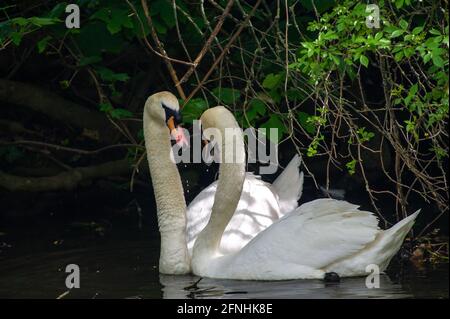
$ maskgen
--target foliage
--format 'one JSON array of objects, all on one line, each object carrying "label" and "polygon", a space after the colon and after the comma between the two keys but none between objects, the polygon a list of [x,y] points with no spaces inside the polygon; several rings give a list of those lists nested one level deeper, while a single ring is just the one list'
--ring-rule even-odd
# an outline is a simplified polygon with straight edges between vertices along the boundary
[{"label": "foliage", "polygon": [[[320,110],[321,114],[310,118],[311,122],[325,129],[331,129],[335,140],[339,134],[333,125],[336,115],[344,119],[349,130],[348,144],[356,146],[359,151],[363,143],[369,145],[377,134],[386,138],[397,153],[396,161],[397,169],[395,178],[399,183],[407,171],[414,172],[422,187],[434,189],[435,195],[430,197],[439,202],[443,211],[448,208],[445,197],[446,181],[442,160],[448,157],[448,115],[449,105],[448,76],[449,40],[448,11],[433,2],[395,1],[395,7],[390,6],[388,1],[379,1],[381,28],[367,28],[366,17],[371,13],[366,11],[366,4],[351,0],[340,2],[306,27],[314,35],[301,42],[302,47],[297,53],[297,59],[289,65],[290,69],[304,75],[324,105]],[[308,148],[307,156],[317,156],[320,143],[325,151],[333,147],[323,135],[316,134]],[[376,107],[370,95],[376,92],[367,89],[364,84],[367,78],[380,82],[382,89],[378,90],[380,98],[384,100],[384,107]],[[348,99],[345,85],[350,85],[358,90],[360,108]],[[350,175],[355,174],[355,164],[362,161],[359,155],[353,154],[350,147],[350,154],[353,159],[345,165]],[[431,164],[442,171],[438,179],[429,175],[434,170],[426,167]],[[361,127],[354,121],[366,122],[371,128]],[[404,201],[400,192],[397,200]],[[418,171],[425,172],[417,177]]]},{"label": "foliage", "polygon": [[[255,5],[254,1],[235,1],[222,26],[210,43],[208,39],[221,18],[228,1],[211,1],[163,0],[147,1],[152,24],[148,20],[141,0],[77,0],[82,16],[81,29],[65,29],[65,2],[51,1],[28,11],[18,5],[4,6],[0,11],[0,51],[20,52],[30,50],[37,55],[57,60],[61,71],[54,75],[58,88],[68,94],[83,88],[97,94],[91,105],[104,113],[120,129],[129,124],[123,119],[140,118],[141,110],[131,106],[142,73],[151,73],[153,78],[143,96],[161,90],[184,90],[186,97],[196,88],[196,93],[188,102],[180,95],[184,123],[187,127],[210,106],[221,104],[231,109],[242,127],[278,128],[278,140],[266,133],[273,142],[289,143],[305,154],[305,165],[325,162],[346,174],[346,178],[361,179],[375,207],[380,191],[371,190],[370,170],[387,185],[381,192],[393,194],[393,199],[403,211],[410,195],[415,193],[426,202],[434,202],[442,212],[448,210],[448,189],[445,171],[448,166],[448,73],[449,43],[448,10],[443,1],[382,0],[377,2],[380,9],[380,28],[369,28],[366,24],[366,3],[354,0],[313,0],[266,2],[255,10],[249,24],[242,24]],[[184,83],[173,83],[173,72],[181,79],[201,51],[204,55]],[[143,136],[140,130],[131,139],[125,131],[130,143],[142,142]],[[393,152],[392,163],[382,163],[384,152]],[[153,26],[164,50],[160,50],[151,30]],[[173,71],[166,69],[167,56],[172,58]],[[329,176],[322,172],[310,170],[329,182]],[[376,160],[367,161],[367,152]],[[138,160],[136,150],[131,158]],[[227,48],[235,35],[237,39]]]}]

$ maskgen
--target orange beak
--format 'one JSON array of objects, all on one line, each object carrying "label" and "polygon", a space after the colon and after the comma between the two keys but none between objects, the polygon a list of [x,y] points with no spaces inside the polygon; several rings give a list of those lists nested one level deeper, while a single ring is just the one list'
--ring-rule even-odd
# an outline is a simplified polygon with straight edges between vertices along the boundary
[{"label": "orange beak", "polygon": [[175,126],[174,117],[172,116],[168,119],[167,124],[167,125],[172,135],[173,130],[177,129],[176,128]]}]

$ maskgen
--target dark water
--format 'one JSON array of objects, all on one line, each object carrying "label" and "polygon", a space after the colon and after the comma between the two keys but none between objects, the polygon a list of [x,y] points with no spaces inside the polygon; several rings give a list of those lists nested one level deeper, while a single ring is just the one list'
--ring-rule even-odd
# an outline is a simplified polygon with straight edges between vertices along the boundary
[{"label": "dark water", "polygon": [[[64,298],[448,298],[448,263],[420,269],[411,266],[394,268],[389,271],[390,276],[384,274],[380,280],[380,288],[368,289],[365,285],[365,278],[346,278],[337,284],[327,284],[319,280],[298,280],[271,282],[262,282],[203,279],[198,282],[199,278],[194,276],[174,276],[160,275],[157,268],[159,239],[154,232],[153,237],[149,236],[143,239],[124,240],[120,238],[101,238],[77,239],[55,240],[39,235],[27,240],[10,238],[10,243],[3,241],[6,236],[0,237],[0,298],[56,298],[60,296]],[[80,266],[81,280],[79,289],[72,289],[69,293],[65,285],[65,267],[69,264],[76,264]],[[55,229],[57,235],[60,231]]]}]

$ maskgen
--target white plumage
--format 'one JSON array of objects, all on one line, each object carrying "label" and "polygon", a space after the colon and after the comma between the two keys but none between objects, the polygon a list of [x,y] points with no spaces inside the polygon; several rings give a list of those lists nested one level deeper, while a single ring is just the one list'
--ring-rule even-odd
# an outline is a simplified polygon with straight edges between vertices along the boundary
[{"label": "white plumage", "polygon": [[411,228],[419,212],[417,212],[385,231],[379,229],[378,220],[372,213],[359,210],[358,207],[347,202],[331,199],[319,199],[304,204],[292,212],[283,217],[259,234],[241,250],[232,255],[217,256],[212,262],[204,276],[215,278],[225,278],[255,280],[265,280],[304,279],[322,278],[326,272],[336,272],[342,277],[367,275],[366,267],[371,264],[377,264],[382,272],[386,269],[391,259],[399,249],[405,237]]},{"label": "white plumage", "polygon": [[[298,201],[301,196],[303,183],[303,173],[299,173],[300,157],[296,155],[272,185],[263,181],[258,176],[248,172],[247,171],[242,192],[236,211],[227,226],[222,237],[220,245],[220,254],[226,254],[236,252],[243,248],[250,240],[285,214],[298,207]],[[214,198],[217,188],[217,180],[199,193],[189,205],[187,209],[187,242],[189,254],[192,257],[192,250],[195,240],[200,232],[205,227],[209,220],[214,202]]]},{"label": "white plumage", "polygon": [[[318,199],[304,204],[298,207],[294,194],[301,195],[303,176],[298,173],[299,158],[295,157],[273,185],[272,190],[276,190],[278,202],[268,206],[266,193],[259,195],[259,188],[252,192],[252,179],[245,175],[245,164],[222,164],[215,198],[208,201],[208,213],[212,210],[209,221],[198,235],[198,239],[193,248],[191,266],[196,275],[213,278],[253,280],[272,280],[324,278],[325,272],[335,272],[342,276],[359,276],[366,275],[366,267],[371,264],[376,264],[380,271],[384,271],[404,240],[419,212],[417,212],[385,231],[379,229],[378,220],[373,213],[359,210],[357,206],[341,200],[329,199]],[[207,110],[201,117],[206,119],[207,127],[214,126],[223,131],[227,127],[236,127],[237,124],[232,114],[222,107]],[[251,218],[238,222],[240,216],[244,217],[250,209],[246,202],[252,203],[250,216],[265,216],[268,224],[261,225]],[[228,190],[239,189],[241,180],[244,186],[240,199],[223,195]],[[244,153],[243,141],[235,151]],[[222,153],[226,153],[227,143],[222,143]],[[198,199],[194,206],[201,206],[202,199]],[[278,203],[278,211],[271,209]],[[248,236],[232,236],[241,233]],[[195,217],[188,214],[188,220]],[[225,229],[224,236],[220,237]]]},{"label": "white plumage", "polygon": [[[219,180],[202,191],[186,209],[181,182],[176,166],[170,159],[170,133],[166,126],[166,116],[161,104],[169,105],[175,113],[179,111],[178,100],[169,92],[159,92],[147,100],[144,112],[144,133],[150,170],[157,204],[158,223],[161,236],[160,272],[168,274],[184,274],[191,271],[198,276],[229,279],[271,280],[292,279],[323,278],[325,273],[333,271],[342,276],[360,276],[366,274],[366,266],[376,263],[381,271],[385,270],[413,225],[419,212],[414,213],[387,230],[379,230],[377,219],[373,213],[359,210],[357,206],[344,201],[331,199],[320,199],[298,206],[297,202],[302,193],[303,175],[299,172],[300,158],[296,156],[273,184],[266,183],[253,174],[245,172],[245,163],[221,163]],[[214,127],[224,131],[227,127],[239,128],[233,116],[224,106],[207,110],[202,116],[203,127]],[[236,142],[239,154],[245,154],[242,134]],[[232,144],[222,143],[222,155],[225,148]]]}]

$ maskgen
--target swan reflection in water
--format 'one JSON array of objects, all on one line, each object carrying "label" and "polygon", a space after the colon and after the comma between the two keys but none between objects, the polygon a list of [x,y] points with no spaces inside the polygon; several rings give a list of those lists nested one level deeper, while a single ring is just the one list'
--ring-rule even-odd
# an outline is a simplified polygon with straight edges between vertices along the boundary
[{"label": "swan reflection in water", "polygon": [[195,276],[177,276],[160,274],[160,282],[162,286],[163,299],[180,299],[187,298],[198,299],[207,298],[230,299],[250,298],[261,299],[269,298],[310,299],[369,298],[410,298],[414,296],[405,292],[400,284],[393,283],[388,275],[380,274],[380,287],[370,289],[366,287],[366,277],[362,277],[342,278],[339,283],[329,283],[319,280],[297,280],[275,281],[251,281],[202,278]]}]

